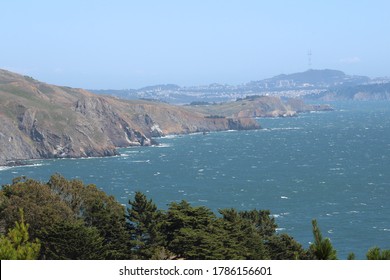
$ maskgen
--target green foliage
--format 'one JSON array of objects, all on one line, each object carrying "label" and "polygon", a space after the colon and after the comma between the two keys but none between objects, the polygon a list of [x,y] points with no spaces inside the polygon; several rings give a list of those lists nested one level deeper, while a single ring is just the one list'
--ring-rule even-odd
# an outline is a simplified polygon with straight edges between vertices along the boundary
[{"label": "green foliage", "polygon": [[225,238],[229,238],[225,244],[231,249],[229,253],[234,253],[238,259],[268,259],[269,255],[264,245],[264,241],[265,237],[262,233],[260,223],[260,217],[256,210],[249,212],[239,212],[234,209],[224,209],[219,211],[223,218],[223,227],[226,232]]},{"label": "green foliage", "polygon": [[0,236],[0,260],[33,260],[38,258],[39,253],[41,245],[38,239],[32,242],[28,240],[30,240],[28,231],[29,225],[25,223],[24,218],[23,210],[20,209],[20,222],[15,222],[14,228],[10,229],[6,236]]},{"label": "green foliage", "polygon": [[104,240],[104,245],[105,249],[104,254],[104,259],[126,259],[130,257],[130,250],[128,249],[130,238],[126,226],[125,208],[117,202],[113,196],[109,196],[94,185],[84,185],[80,180],[67,180],[59,174],[51,176],[48,185],[53,193],[60,197],[62,201],[66,203],[73,213],[74,218],[82,219],[87,227],[95,227]]},{"label": "green foliage", "polygon": [[[24,178],[16,178],[12,184],[4,186],[0,191],[0,230],[8,233],[0,237],[0,258],[5,259],[113,259],[205,259],[229,260],[240,259],[250,260],[265,259],[285,260],[298,259],[337,259],[336,251],[328,238],[323,238],[316,220],[312,220],[314,241],[307,251],[288,234],[280,234],[276,232],[277,225],[269,210],[238,211],[232,208],[219,210],[219,217],[208,208],[201,206],[193,206],[185,201],[171,203],[165,211],[159,210],[152,200],[147,198],[144,194],[137,192],[133,200],[129,200],[129,206],[127,210],[112,197],[99,190],[93,185],[84,185],[80,180],[68,180],[58,174],[52,176],[47,184]],[[376,247],[368,250],[367,259],[390,259],[390,250],[382,250]],[[19,208],[24,208],[25,215],[20,215]],[[350,254],[348,259],[355,259],[354,255]]]},{"label": "green foliage", "polygon": [[337,258],[337,254],[331,243],[329,238],[327,238],[323,239],[322,235],[318,226],[316,220],[312,220],[313,232],[314,238],[314,242],[310,247],[310,253],[316,258],[314,259],[323,260],[336,260]]},{"label": "green foliage", "polygon": [[305,260],[310,258],[310,255],[304,249],[301,244],[296,241],[290,236],[286,233],[279,235],[273,235],[268,239],[266,243],[266,247],[270,255],[270,259],[275,260]]},{"label": "green foliage", "polygon": [[269,210],[253,210],[249,211],[244,211],[240,212],[240,216],[245,219],[250,221],[255,227],[259,234],[263,237],[268,237],[273,236],[276,232],[277,225]]},{"label": "green foliage", "polygon": [[94,227],[86,227],[82,221],[73,222],[63,221],[46,228],[42,234],[42,245],[41,259],[59,260],[95,260],[104,259],[105,255],[104,240],[100,235],[98,230]]},{"label": "green foliage", "polygon": [[222,244],[218,237],[219,231],[216,225],[216,216],[207,207],[192,207],[186,200],[179,203],[171,203],[164,220],[162,228],[162,231],[166,238],[166,242],[168,250],[174,253],[178,258],[193,259],[219,259],[223,258],[220,249]]},{"label": "green foliage", "polygon": [[355,260],[356,258],[355,254],[352,252],[348,254],[347,260]]},{"label": "green foliage", "polygon": [[[46,246],[56,246],[61,247],[61,240],[57,239],[59,244],[55,245],[55,241],[52,237],[58,231],[59,236],[66,236],[59,231],[71,231],[72,227],[78,227],[88,241],[88,235],[95,235],[96,231],[103,240],[103,248],[99,257],[94,254],[87,256],[89,251],[84,247],[85,253],[77,252],[87,259],[103,258],[108,259],[129,259],[131,251],[129,243],[130,239],[126,226],[125,209],[112,197],[99,190],[93,185],[85,185],[79,180],[67,180],[59,175],[53,175],[47,184],[30,179],[18,178],[11,184],[3,187],[0,197],[0,221],[8,230],[17,219],[17,209],[23,207],[26,220],[30,225],[30,235],[42,241],[42,258],[51,251],[55,252],[51,256],[60,259],[67,259],[71,249],[52,250]],[[80,222],[87,228],[81,227]]]},{"label": "green foliage", "polygon": [[370,248],[366,255],[368,261],[369,260],[390,260],[390,250],[382,250],[378,247]]},{"label": "green foliage", "polygon": [[69,220],[73,219],[73,213],[61,199],[51,192],[50,188],[46,185],[34,180],[22,178],[18,178],[14,180],[12,185],[3,186],[2,192],[3,194],[3,199],[2,204],[0,207],[0,219],[4,222],[6,230],[7,229],[11,228],[18,219],[20,208],[24,209],[25,220],[29,225],[30,233],[33,238],[39,238],[39,230],[43,228],[47,225],[50,225],[62,220]]},{"label": "green foliage", "polygon": [[163,258],[161,255],[164,250],[164,255],[169,255],[165,250],[160,247],[163,239],[160,230],[162,216],[162,212],[156,209],[157,207],[152,200],[147,200],[146,196],[140,192],[136,192],[134,201],[129,201],[131,208],[127,209],[128,228],[131,236],[132,242],[137,253],[137,256],[143,259],[159,258]]}]

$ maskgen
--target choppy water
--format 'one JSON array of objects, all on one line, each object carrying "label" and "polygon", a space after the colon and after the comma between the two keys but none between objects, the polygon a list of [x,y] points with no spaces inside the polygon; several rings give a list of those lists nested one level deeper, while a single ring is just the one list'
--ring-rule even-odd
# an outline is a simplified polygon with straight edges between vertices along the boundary
[{"label": "choppy water", "polygon": [[361,259],[370,247],[375,246],[390,249],[390,103],[369,102],[365,103],[335,103],[336,111],[332,112],[302,114],[298,118],[266,119],[259,120],[265,129],[256,131],[236,131],[169,137],[158,140],[163,146],[122,149],[119,157],[105,158],[34,161],[33,166],[4,169],[0,171],[0,184],[10,183],[14,177],[23,175],[45,181],[54,173],[58,172],[69,178],[79,178],[88,183],[94,183],[125,205],[136,189],[142,191],[163,208],[172,201],[186,200],[195,205],[204,205],[216,211],[220,208],[234,207],[240,209],[270,209],[277,221],[280,232],[288,232],[306,247],[312,239],[311,220],[317,218],[324,236],[331,238],[340,258],[345,258],[351,250]]}]

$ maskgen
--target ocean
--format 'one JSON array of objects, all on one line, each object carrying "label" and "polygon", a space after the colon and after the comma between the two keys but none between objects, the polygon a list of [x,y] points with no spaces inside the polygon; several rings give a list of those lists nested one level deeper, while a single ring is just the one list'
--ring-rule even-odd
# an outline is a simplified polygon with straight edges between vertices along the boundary
[{"label": "ocean", "polygon": [[229,131],[204,134],[176,135],[157,139],[161,145],[154,147],[136,147],[120,149],[121,156],[102,158],[42,160],[30,161],[32,165],[0,169],[0,185],[9,184],[13,178],[23,175],[46,182],[52,174],[59,173],[68,178],[78,178],[87,183],[93,183],[125,205],[136,191],[142,191],[161,208],[166,209],[169,202],[186,200],[193,205],[204,205],[216,212],[220,209],[233,207],[240,210],[269,209],[274,216],[278,225],[278,232],[290,234],[306,248],[313,241],[311,220],[316,218],[324,237],[329,237],[341,259],[346,259],[349,252],[354,252],[357,258],[364,259],[368,249],[375,246],[390,250],[390,102],[339,102],[332,104],[336,111],[305,113],[293,118],[276,118],[258,119],[264,129],[252,131]]}]

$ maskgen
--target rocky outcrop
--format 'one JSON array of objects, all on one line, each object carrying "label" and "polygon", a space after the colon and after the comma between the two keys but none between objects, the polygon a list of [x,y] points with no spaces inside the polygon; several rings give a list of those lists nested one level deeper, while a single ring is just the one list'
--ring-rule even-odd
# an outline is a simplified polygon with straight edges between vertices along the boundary
[{"label": "rocky outcrop", "polygon": [[98,156],[109,156],[117,154],[116,148],[138,145],[147,146],[155,143],[152,137],[158,137],[169,134],[179,134],[203,131],[213,131],[235,129],[259,129],[257,122],[251,119],[230,118],[212,119],[200,112],[196,112],[183,107],[145,101],[125,101],[105,96],[98,96],[84,90],[50,85],[42,83],[31,78],[0,70],[0,165],[13,164],[19,160],[45,158],[83,157]]}]

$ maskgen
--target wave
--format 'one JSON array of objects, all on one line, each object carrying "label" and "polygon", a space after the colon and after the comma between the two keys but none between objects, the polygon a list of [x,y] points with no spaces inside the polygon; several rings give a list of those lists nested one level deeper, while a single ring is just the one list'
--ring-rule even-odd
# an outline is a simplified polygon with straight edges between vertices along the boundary
[{"label": "wave", "polygon": [[6,170],[18,168],[33,167],[38,167],[47,165],[49,164],[41,163],[35,163],[31,164],[22,165],[12,166],[0,166],[0,172],[2,171],[6,171]]},{"label": "wave", "polygon": [[267,128],[272,131],[287,130],[301,130],[304,128],[302,127],[282,127],[278,128]]},{"label": "wave", "polygon": [[4,171],[9,169],[13,167],[4,166],[0,166],[0,171]]},{"label": "wave", "polygon": [[162,144],[151,146],[154,148],[163,148],[172,147],[172,145],[167,143],[162,143]]}]

